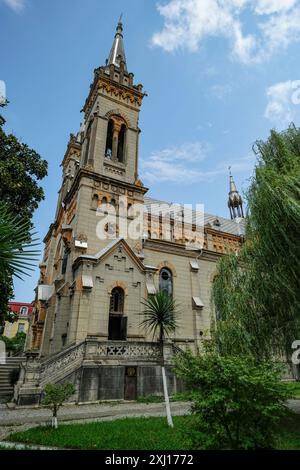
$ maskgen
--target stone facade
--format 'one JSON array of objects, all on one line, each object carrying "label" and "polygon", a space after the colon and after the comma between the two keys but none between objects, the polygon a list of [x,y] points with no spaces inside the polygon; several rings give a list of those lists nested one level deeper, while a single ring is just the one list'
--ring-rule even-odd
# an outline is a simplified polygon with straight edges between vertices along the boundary
[{"label": "stone facade", "polygon": [[[48,382],[72,381],[76,386],[76,394],[72,399],[79,401],[131,398],[135,396],[161,393],[161,375],[157,342],[141,325],[142,301],[161,288],[161,283],[166,282],[180,306],[179,326],[166,345],[165,356],[170,392],[182,387],[171,372],[171,358],[178,348],[198,350],[204,335],[209,332],[213,311],[211,307],[211,287],[218,258],[224,253],[238,250],[242,242],[243,221],[222,219],[205,214],[202,230],[199,234],[193,222],[184,223],[184,229],[176,233],[172,216],[168,227],[170,237],[164,237],[164,216],[148,212],[149,206],[160,203],[145,197],[147,190],[138,177],[139,114],[144,96],[141,85],[133,85],[133,74],[128,73],[122,41],[122,25],[119,24],[109,61],[106,65],[95,70],[90,92],[83,108],[84,121],[77,135],[71,135],[62,164],[63,176],[55,218],[44,240],[45,244],[44,258],[40,266],[41,273],[37,291],[34,314],[27,346],[28,361],[23,367],[21,378],[15,389],[15,399],[20,404],[35,403],[39,401],[44,385]],[[129,209],[136,204],[143,204],[144,212],[142,216],[143,229],[138,239],[120,236],[120,227],[124,222],[131,223],[134,218]],[[112,206],[120,217],[110,238],[99,237],[99,221],[108,216]],[[186,250],[187,242],[194,241],[198,235],[202,249]],[[106,222],[105,230],[109,233],[110,224]],[[127,207],[121,207],[125,199]]]}]

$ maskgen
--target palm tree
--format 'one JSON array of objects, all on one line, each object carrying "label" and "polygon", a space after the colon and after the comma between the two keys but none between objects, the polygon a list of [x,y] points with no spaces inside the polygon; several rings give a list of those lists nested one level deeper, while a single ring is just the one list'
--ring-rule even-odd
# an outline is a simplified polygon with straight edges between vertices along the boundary
[{"label": "palm tree", "polygon": [[5,203],[0,202],[0,271],[9,269],[13,275],[21,279],[23,274],[28,274],[28,271],[32,271],[35,264],[32,263],[40,253],[39,250],[32,250],[32,248],[38,245],[38,239],[32,239],[32,236],[36,233],[30,233],[30,222],[21,220],[18,214],[17,215],[13,215]]},{"label": "palm tree", "polygon": [[32,248],[38,245],[37,239],[32,239],[31,226],[30,221],[25,221],[21,220],[19,214],[13,215],[7,204],[0,201],[0,288],[3,295],[0,311],[0,326],[1,328],[2,319],[5,315],[5,311],[7,311],[6,303],[9,299],[12,293],[11,288],[12,277],[15,276],[21,279],[23,275],[27,274],[33,270],[33,262],[39,254],[39,250],[33,250]]},{"label": "palm tree", "polygon": [[153,333],[153,338],[158,331],[160,351],[163,386],[168,425],[173,427],[173,423],[170,408],[169,398],[168,394],[164,361],[164,343],[165,337],[174,332],[177,326],[177,306],[173,298],[169,294],[164,291],[160,291],[150,297],[141,303],[146,307],[143,313],[144,319],[141,323],[145,328]]}]

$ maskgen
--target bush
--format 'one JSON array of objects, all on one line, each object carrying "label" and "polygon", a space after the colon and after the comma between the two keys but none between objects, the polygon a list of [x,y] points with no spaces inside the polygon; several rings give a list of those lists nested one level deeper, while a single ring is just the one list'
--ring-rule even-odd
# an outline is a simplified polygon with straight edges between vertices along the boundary
[{"label": "bush", "polygon": [[22,332],[18,332],[13,338],[9,338],[5,336],[0,336],[0,340],[4,342],[5,342],[6,348],[7,353],[15,354],[20,353],[24,351],[24,349],[26,338],[26,334]]},{"label": "bush", "polygon": [[44,397],[42,403],[52,409],[53,414],[52,423],[53,427],[57,428],[57,413],[62,404],[66,401],[75,393],[75,389],[74,385],[70,383],[58,384],[52,384],[50,383],[45,386],[44,393]]},{"label": "bush", "polygon": [[196,426],[188,430],[193,448],[200,449],[264,449],[273,447],[276,435],[276,424],[285,411],[284,402],[286,398],[286,389],[280,380],[281,368],[277,365],[270,362],[256,363],[252,357],[221,357],[216,351],[207,351],[202,355],[194,356],[190,351],[177,355],[175,362],[176,373],[192,388],[192,410],[196,418]]}]

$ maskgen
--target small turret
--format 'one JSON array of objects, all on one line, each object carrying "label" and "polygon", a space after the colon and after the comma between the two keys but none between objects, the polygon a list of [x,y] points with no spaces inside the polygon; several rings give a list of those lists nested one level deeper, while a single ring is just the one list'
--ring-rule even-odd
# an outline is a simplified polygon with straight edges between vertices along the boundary
[{"label": "small turret", "polygon": [[228,201],[228,207],[230,211],[230,213],[231,219],[244,218],[243,205],[243,200],[236,187],[233,177],[229,167],[229,180],[230,178],[229,185],[230,187]]}]

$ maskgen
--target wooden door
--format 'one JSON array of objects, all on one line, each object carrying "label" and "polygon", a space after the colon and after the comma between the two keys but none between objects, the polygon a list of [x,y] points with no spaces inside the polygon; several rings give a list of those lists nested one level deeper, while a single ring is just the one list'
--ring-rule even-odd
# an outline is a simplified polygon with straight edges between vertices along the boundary
[{"label": "wooden door", "polygon": [[125,373],[124,394],[124,399],[127,400],[135,400],[137,397],[137,368],[135,367],[131,367],[131,366],[125,368]]}]

